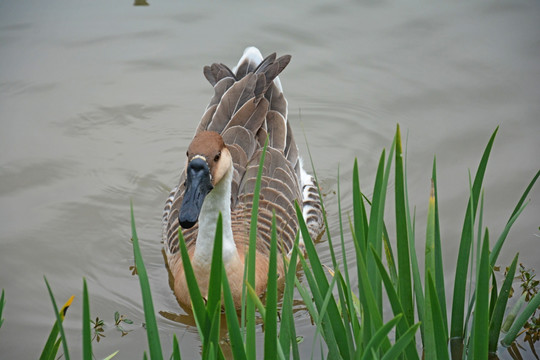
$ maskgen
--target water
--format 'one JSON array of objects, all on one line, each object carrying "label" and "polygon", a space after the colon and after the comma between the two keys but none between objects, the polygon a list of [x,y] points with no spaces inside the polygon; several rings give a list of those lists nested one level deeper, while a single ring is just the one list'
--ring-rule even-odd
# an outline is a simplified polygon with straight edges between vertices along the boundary
[{"label": "water", "polygon": [[[147,347],[138,281],[129,268],[133,263],[129,223],[129,199],[133,199],[143,254],[148,268],[164,350],[171,349],[172,334],[177,333],[184,358],[198,357],[199,343],[194,324],[177,303],[170,288],[160,243],[160,219],[164,200],[180,174],[186,148],[213,90],[202,76],[202,67],[216,61],[233,66],[246,46],[257,45],[265,55],[273,51],[294,56],[281,78],[289,104],[290,117],[302,154],[307,155],[305,132],[324,193],[333,236],[338,232],[336,168],[340,167],[344,211],[351,212],[350,189],[353,159],[358,157],[361,184],[369,195],[380,151],[389,147],[397,122],[408,137],[408,166],[411,203],[416,206],[419,244],[424,232],[433,155],[437,155],[440,209],[447,288],[451,289],[461,227],[468,194],[468,169],[475,170],[492,130],[500,126],[485,181],[485,219],[493,238],[499,234],[526,185],[539,167],[540,93],[540,3],[533,1],[509,1],[433,4],[418,2],[399,4],[372,1],[337,3],[322,1],[217,4],[152,2],[149,7],[135,7],[126,2],[1,1],[0,7],[0,285],[6,292],[5,322],[0,331],[1,357],[26,359],[38,357],[54,319],[43,276],[48,278],[59,303],[75,293],[77,297],[65,320],[73,356],[80,354],[80,320],[82,277],[88,279],[92,315],[106,321],[105,337],[93,348],[98,359],[120,349],[119,358],[140,358]],[[518,250],[523,264],[540,270],[539,232],[540,192],[536,186],[527,209],[515,225],[499,260],[506,266]],[[306,339],[299,347],[305,358],[311,354],[313,328],[300,303],[296,313],[298,333]],[[115,310],[135,321],[124,338],[113,327]],[[323,240],[317,247],[324,262],[330,264],[328,244]],[[394,210],[389,196],[388,214]]]}]

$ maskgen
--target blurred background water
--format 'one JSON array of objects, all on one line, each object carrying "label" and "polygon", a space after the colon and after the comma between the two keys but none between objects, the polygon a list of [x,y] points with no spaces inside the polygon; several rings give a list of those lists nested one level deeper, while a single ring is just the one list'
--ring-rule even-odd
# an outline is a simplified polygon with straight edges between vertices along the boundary
[{"label": "blurred background water", "polygon": [[[171,290],[161,248],[161,213],[166,196],[178,180],[186,149],[213,90],[202,75],[202,67],[218,61],[233,67],[246,46],[255,45],[265,54],[292,54],[292,61],[280,78],[289,104],[290,119],[302,154],[307,158],[306,136],[324,193],[332,236],[338,235],[337,174],[339,165],[344,215],[351,212],[350,187],[354,157],[358,158],[361,184],[370,197],[381,149],[389,148],[398,122],[408,142],[409,199],[416,208],[418,254],[422,255],[432,161],[437,156],[441,225],[447,289],[452,290],[458,245],[468,194],[469,169],[474,172],[491,133],[500,125],[485,180],[485,220],[493,239],[500,233],[519,197],[540,166],[540,2],[532,0],[453,2],[448,3],[369,1],[363,2],[314,0],[223,3],[152,1],[148,7],[134,7],[132,2],[0,1],[0,287],[6,290],[5,322],[0,330],[1,358],[37,358],[55,319],[42,276],[47,275],[59,303],[77,295],[65,321],[73,357],[80,353],[82,276],[88,280],[92,316],[105,320],[105,336],[93,349],[99,359],[119,349],[118,359],[140,358],[147,345],[138,280],[130,271],[133,261],[129,222],[129,199],[133,199],[144,259],[147,264],[165,353],[171,350],[172,334],[177,333],[184,358],[199,357],[199,339],[191,318],[180,308]],[[537,185],[530,196],[531,202],[512,230],[498,262],[507,267],[517,251],[523,264],[540,270],[540,192]],[[296,313],[298,334],[305,339],[299,348],[306,357],[310,356],[314,331],[307,313],[300,302]],[[125,338],[113,328],[115,310],[135,321]],[[317,247],[324,263],[331,265],[327,240],[323,239]],[[393,196],[388,197],[387,213],[393,217]],[[388,222],[390,237],[394,234],[393,220]]]}]

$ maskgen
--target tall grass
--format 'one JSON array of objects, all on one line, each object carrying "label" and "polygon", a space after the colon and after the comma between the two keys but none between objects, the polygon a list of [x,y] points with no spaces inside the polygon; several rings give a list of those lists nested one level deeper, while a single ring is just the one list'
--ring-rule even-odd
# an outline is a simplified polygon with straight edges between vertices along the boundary
[{"label": "tall grass", "polygon": [[[513,210],[505,227],[492,246],[488,229],[483,226],[483,181],[497,130],[491,136],[469,187],[470,195],[466,204],[459,251],[455,272],[452,308],[449,313],[445,291],[444,274],[453,271],[452,266],[443,263],[438,202],[436,162],[434,158],[430,187],[427,191],[428,214],[425,232],[415,230],[415,215],[410,206],[407,185],[406,157],[403,151],[399,125],[387,156],[383,149],[376,172],[373,198],[369,201],[360,187],[357,161],[353,170],[353,210],[348,220],[351,231],[350,239],[345,239],[338,183],[338,200],[342,259],[339,264],[332,248],[333,269],[329,271],[320,260],[303,218],[300,206],[295,204],[300,228],[290,259],[285,258],[285,277],[281,309],[278,309],[276,272],[278,236],[274,217],[272,229],[268,288],[264,305],[254,292],[255,253],[253,245],[247,259],[244,297],[240,317],[234,306],[227,277],[222,261],[222,218],[218,219],[213,252],[208,298],[204,301],[195,279],[181,231],[178,235],[194,316],[202,343],[202,359],[225,359],[219,336],[221,313],[225,313],[232,354],[235,359],[253,359],[257,357],[287,359],[300,359],[292,308],[294,292],[299,291],[316,329],[312,342],[311,356],[341,359],[485,359],[495,355],[500,345],[507,346],[514,342],[526,321],[540,304],[540,295],[534,296],[523,310],[505,316],[511,287],[518,260],[517,253],[500,288],[493,277],[493,268],[513,223],[527,205],[526,199],[540,173],[536,173]],[[140,249],[132,206],[131,214],[134,256],[141,287],[147,330],[150,359],[164,359],[149,284]],[[395,241],[389,236],[384,216],[387,197],[392,196],[386,189],[393,165],[395,180]],[[57,320],[46,347],[57,348],[63,344],[65,359],[70,358],[62,324],[64,310],[59,312],[47,282]],[[89,360],[92,356],[87,287],[83,283],[83,357]],[[424,233],[425,264],[423,281],[420,275],[416,252],[417,233]],[[254,244],[257,209],[261,177],[262,159],[257,180],[249,240]],[[256,321],[258,315],[264,324],[263,354],[256,354]],[[354,242],[356,270],[350,267],[345,249],[346,240]],[[170,358],[181,359],[181,352],[175,335]],[[306,279],[304,284],[296,278],[297,262],[301,266]],[[298,244],[300,237],[304,240],[307,258],[303,257]],[[350,271],[357,271],[358,291],[349,276]],[[389,303],[392,314],[388,320],[383,305]],[[500,344],[501,330],[505,326],[508,330]],[[316,349],[318,340],[322,340],[326,346]],[[333,244],[326,220],[328,242]],[[0,299],[0,322],[3,303]]]}]

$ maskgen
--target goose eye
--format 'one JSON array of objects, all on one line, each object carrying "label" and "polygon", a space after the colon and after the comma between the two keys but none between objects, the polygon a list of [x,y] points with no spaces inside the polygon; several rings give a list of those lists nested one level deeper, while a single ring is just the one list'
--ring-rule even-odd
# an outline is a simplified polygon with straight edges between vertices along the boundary
[{"label": "goose eye", "polygon": [[186,156],[189,157],[189,151],[186,151]]},{"label": "goose eye", "polygon": [[215,155],[214,160],[216,162],[220,159],[221,153],[221,151],[219,152]]}]

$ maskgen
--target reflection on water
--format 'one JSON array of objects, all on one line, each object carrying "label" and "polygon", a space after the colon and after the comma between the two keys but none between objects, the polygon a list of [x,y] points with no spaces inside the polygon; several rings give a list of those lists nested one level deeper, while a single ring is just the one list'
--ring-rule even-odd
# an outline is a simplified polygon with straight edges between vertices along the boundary
[{"label": "reflection on water", "polygon": [[[307,158],[306,136],[325,197],[331,236],[338,232],[336,173],[339,165],[344,216],[351,212],[350,188],[353,158],[359,159],[360,181],[369,197],[381,149],[390,145],[396,123],[400,123],[404,137],[408,130],[408,166],[409,196],[416,209],[416,233],[424,233],[432,160],[437,155],[441,222],[447,288],[451,290],[461,225],[468,194],[468,169],[475,169],[491,132],[500,125],[485,181],[485,223],[498,235],[523,190],[538,167],[540,116],[539,3],[528,0],[447,4],[335,3],[326,0],[258,3],[242,7],[242,15],[231,5],[160,1],[146,7],[104,0],[75,5],[53,1],[0,2],[0,249],[0,286],[6,290],[7,304],[0,343],[2,354],[11,358],[36,358],[54,321],[42,277],[46,274],[59,300],[78,295],[65,323],[70,333],[79,333],[81,277],[87,276],[93,315],[108,320],[116,310],[138,323],[144,323],[138,281],[129,268],[133,264],[129,222],[129,199],[133,199],[143,255],[148,268],[164,349],[171,349],[173,332],[178,335],[184,358],[199,357],[198,335],[171,290],[161,252],[161,211],[170,186],[177,180],[183,164],[185,150],[213,91],[202,75],[202,67],[216,61],[233,66],[246,46],[256,45],[265,53],[291,54],[294,58],[281,77],[289,107],[289,116],[302,154]],[[540,269],[537,241],[540,192],[534,189],[528,207],[516,224],[501,254],[500,265],[507,266],[517,251],[526,266]],[[98,359],[120,349],[121,358],[141,357],[147,338],[142,328],[125,337],[110,335],[94,347]],[[307,313],[299,303],[295,316],[298,334],[306,340],[299,345],[301,353],[310,356],[314,330]],[[324,236],[317,249],[323,262],[331,264],[328,244]],[[69,339],[75,353],[80,350],[79,338]],[[393,198],[386,203],[389,216],[394,212]],[[390,238],[396,232],[389,224]],[[25,347],[19,343],[24,333]]]}]

